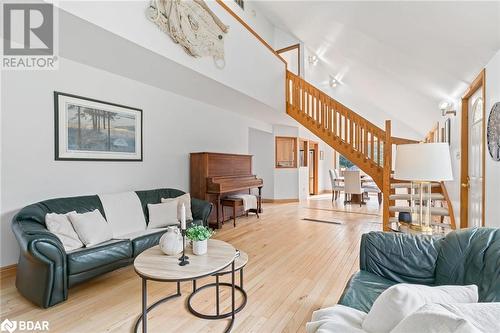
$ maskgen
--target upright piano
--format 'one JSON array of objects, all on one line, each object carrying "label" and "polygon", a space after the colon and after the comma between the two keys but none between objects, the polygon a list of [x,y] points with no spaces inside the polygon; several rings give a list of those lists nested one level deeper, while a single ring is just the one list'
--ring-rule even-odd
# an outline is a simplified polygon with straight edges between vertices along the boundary
[{"label": "upright piano", "polygon": [[221,227],[221,209],[220,200],[225,196],[238,193],[250,193],[251,189],[258,188],[258,211],[262,212],[261,203],[261,190],[263,186],[263,180],[252,174],[252,155],[232,154],[204,152],[190,154],[190,192],[193,197],[211,202],[214,206],[209,222],[219,228]]}]

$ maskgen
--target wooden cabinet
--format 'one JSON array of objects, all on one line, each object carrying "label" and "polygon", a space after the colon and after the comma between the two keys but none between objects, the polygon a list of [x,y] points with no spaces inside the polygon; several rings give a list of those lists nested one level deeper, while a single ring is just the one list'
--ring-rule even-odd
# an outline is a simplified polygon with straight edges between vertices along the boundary
[{"label": "wooden cabinet", "polygon": [[297,168],[297,137],[287,137],[277,136],[275,139],[276,150],[275,159],[275,168]]}]

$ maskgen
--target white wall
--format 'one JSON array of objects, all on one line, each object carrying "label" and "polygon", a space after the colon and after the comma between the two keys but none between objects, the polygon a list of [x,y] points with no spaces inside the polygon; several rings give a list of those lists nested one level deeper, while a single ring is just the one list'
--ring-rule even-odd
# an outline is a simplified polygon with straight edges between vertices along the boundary
[{"label": "white wall", "polygon": [[[28,204],[49,198],[163,187],[171,187],[189,191],[189,152],[208,151],[235,153],[249,153],[249,128],[272,132],[270,125],[150,86],[62,58],[58,71],[30,71],[2,72],[2,84],[1,160],[2,164],[1,177],[1,266],[17,263],[18,249],[10,228],[11,219],[18,210]],[[143,109],[144,162],[83,162],[54,160],[54,121],[53,90],[75,94]]]},{"label": "white wall", "polygon": [[275,153],[274,146],[274,138],[273,133],[251,128],[249,130],[249,137],[248,142],[249,146],[248,153],[253,155],[253,173],[264,180],[264,185],[262,191],[262,199],[274,199],[274,158]]},{"label": "white wall", "polygon": [[[457,97],[453,102],[457,109],[457,116],[449,116],[451,123],[451,143],[450,148],[454,180],[450,182],[446,182],[446,186],[453,206],[457,226],[460,226],[460,184],[461,132],[461,100]],[[493,161],[489,154],[487,146],[485,146],[485,211],[485,225],[492,227],[500,227],[500,162]],[[500,102],[500,50],[489,62],[486,66],[486,99],[485,103],[486,115],[485,121],[487,122],[492,107],[496,102]],[[444,127],[445,118],[439,118],[440,127]]]},{"label": "white wall", "polygon": [[217,68],[210,57],[196,58],[187,55],[185,51],[146,17],[146,9],[151,1],[146,0],[138,1],[63,1],[58,2],[59,7],[68,12],[105,29],[136,44],[174,61],[232,88],[250,96],[263,103],[277,110],[284,110],[284,85],[275,82],[282,82],[285,74],[285,65],[244,27],[218,4],[214,1],[206,1],[208,5],[223,23],[230,26],[229,32],[224,36],[225,60],[226,66],[222,69]]},{"label": "white wall", "polygon": [[270,45],[273,45],[274,39],[274,26],[268,18],[264,14],[259,7],[255,3],[255,1],[244,1],[244,10],[239,7],[234,0],[228,0],[224,3],[229,7],[241,18],[262,38]]},{"label": "white wall", "polygon": [[[486,155],[485,172],[486,189],[485,206],[485,222],[486,226],[495,227],[500,227],[500,162],[492,159],[486,147],[485,148]],[[486,109],[486,120],[488,118],[493,106],[496,102],[500,102],[500,50],[486,66],[486,101],[485,105]]]}]

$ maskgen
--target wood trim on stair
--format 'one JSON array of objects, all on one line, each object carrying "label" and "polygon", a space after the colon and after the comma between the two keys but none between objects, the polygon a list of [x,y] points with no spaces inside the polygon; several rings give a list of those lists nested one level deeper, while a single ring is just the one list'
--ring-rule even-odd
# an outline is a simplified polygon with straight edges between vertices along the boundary
[{"label": "wood trim on stair", "polygon": [[254,30],[241,18],[231,9],[225,4],[223,0],[216,0],[217,3],[242,25],[267,48],[286,65],[286,62],[272,47]]},{"label": "wood trim on stair", "polygon": [[[384,156],[383,179],[383,184],[382,191],[384,196],[383,201],[383,230],[387,231],[391,230],[390,225],[390,216],[389,207],[395,204],[389,200],[389,196],[391,192],[390,184],[391,180],[392,162],[392,155],[391,132],[391,121],[386,119],[385,126],[385,135]],[[389,147],[389,149],[386,148]]]}]

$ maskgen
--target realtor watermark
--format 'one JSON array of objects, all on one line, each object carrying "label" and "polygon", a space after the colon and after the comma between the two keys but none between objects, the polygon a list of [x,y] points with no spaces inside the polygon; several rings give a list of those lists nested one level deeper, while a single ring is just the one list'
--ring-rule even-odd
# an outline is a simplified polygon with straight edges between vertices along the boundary
[{"label": "realtor watermark", "polygon": [[50,70],[57,69],[58,64],[57,47],[58,44],[56,24],[57,26],[57,12],[52,3],[38,3],[20,2],[3,2],[2,11],[2,16],[3,20],[2,29],[3,35],[1,69],[22,70]]},{"label": "realtor watermark", "polygon": [[6,319],[1,322],[0,327],[0,332],[7,332],[11,333],[18,332],[23,332],[44,331],[49,331],[49,321],[27,321],[21,320],[17,321],[13,321]]}]

